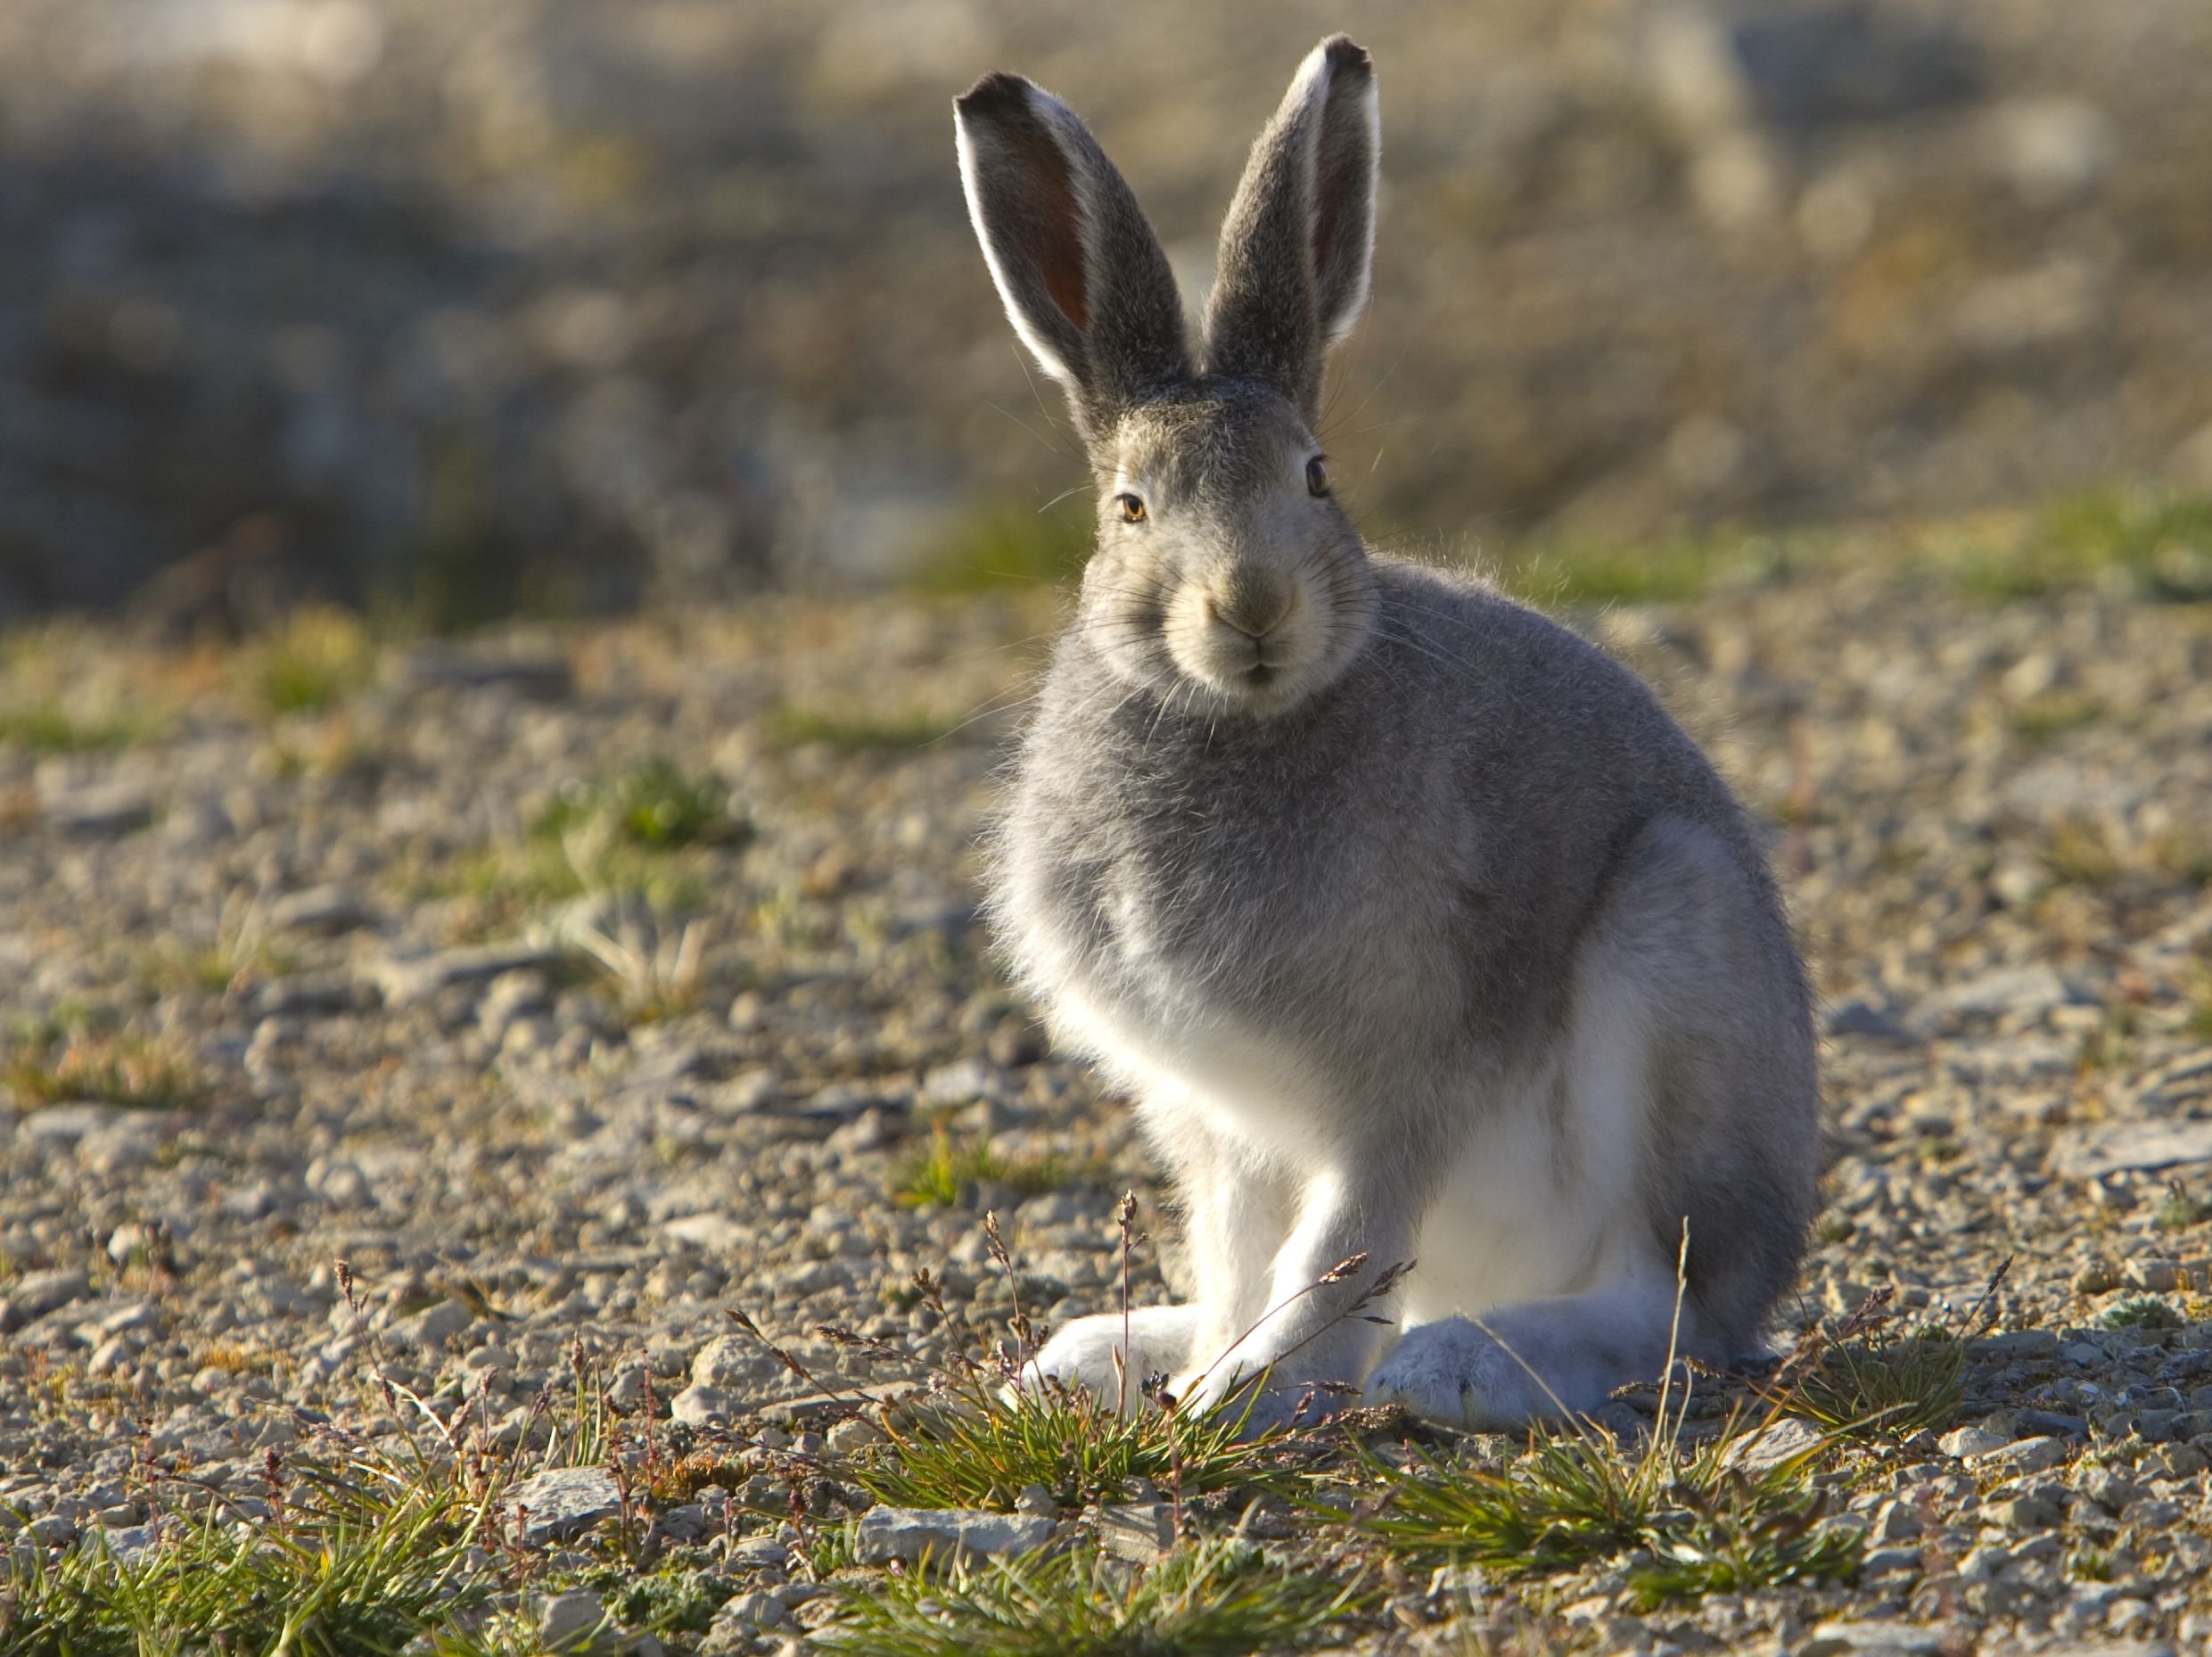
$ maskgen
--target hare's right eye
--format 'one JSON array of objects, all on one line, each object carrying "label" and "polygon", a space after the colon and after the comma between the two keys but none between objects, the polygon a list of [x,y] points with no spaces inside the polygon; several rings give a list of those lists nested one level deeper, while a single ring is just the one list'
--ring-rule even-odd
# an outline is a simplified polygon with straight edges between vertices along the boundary
[{"label": "hare's right eye", "polygon": [[1122,522],[1134,523],[1144,521],[1147,515],[1147,508],[1142,499],[1135,495],[1124,492],[1114,497]]}]

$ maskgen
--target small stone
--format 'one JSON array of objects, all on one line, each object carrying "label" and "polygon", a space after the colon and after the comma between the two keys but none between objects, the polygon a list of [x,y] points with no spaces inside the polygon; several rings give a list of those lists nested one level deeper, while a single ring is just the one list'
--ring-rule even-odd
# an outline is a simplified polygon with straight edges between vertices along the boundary
[{"label": "small stone", "polygon": [[413,1005],[453,985],[488,981],[508,972],[528,968],[543,968],[558,964],[559,952],[539,944],[511,944],[450,949],[424,956],[390,959],[372,965],[367,977],[389,1007]]},{"label": "small stone", "polygon": [[1889,1620],[1841,1620],[1821,1623],[1797,1648],[1797,1657],[1934,1657],[1942,1648],[1943,1630]]},{"label": "small stone", "polygon": [[120,781],[90,785],[48,795],[41,800],[45,815],[59,829],[89,837],[119,835],[144,828],[152,820],[152,804],[145,789],[135,782]]},{"label": "small stone", "polygon": [[1992,1334],[1974,1341],[1972,1349],[1978,1355],[2033,1362],[2048,1359],[2057,1355],[2059,1343],[2056,1332],[2049,1330],[2021,1330]]},{"label": "small stone", "polygon": [[728,1557],[734,1567],[745,1570],[782,1571],[788,1569],[792,1557],[790,1551],[783,1543],[772,1537],[757,1536],[741,1538],[730,1546]]},{"label": "small stone", "polygon": [[351,930],[370,923],[374,914],[357,890],[341,883],[317,885],[277,897],[269,907],[270,924],[282,928],[335,934]]},{"label": "small stone", "polygon": [[709,1254],[737,1254],[751,1249],[756,1241],[752,1232],[728,1216],[712,1212],[703,1212],[670,1220],[662,1227],[666,1235]]},{"label": "small stone", "polygon": [[90,1291],[89,1274],[81,1267],[65,1267],[29,1273],[14,1282],[0,1302],[0,1332],[10,1331],[37,1317],[86,1297]]},{"label": "small stone", "polygon": [[2092,1125],[2063,1132],[2052,1144],[2051,1165],[2064,1178],[2085,1181],[2122,1170],[2156,1170],[2187,1164],[2212,1161],[2212,1119],[2126,1120]]},{"label": "small stone", "polygon": [[1173,1510],[1165,1502],[1102,1504],[1098,1510],[1098,1538],[1101,1548],[1111,1555],[1139,1564],[1154,1563],[1172,1550],[1175,1538]]},{"label": "small stone", "polygon": [[670,1402],[671,1419],[695,1428],[700,1428],[729,1420],[736,1407],[732,1395],[724,1389],[701,1384],[695,1384],[678,1392]]},{"label": "small stone", "polygon": [[1996,1472],[2009,1477],[2046,1471],[2062,1464],[2068,1454],[2067,1445],[2059,1439],[2044,1436],[2019,1440],[1969,1457],[1978,1468]]},{"label": "small stone", "polygon": [[598,1595],[588,1589],[576,1589],[555,1595],[541,1603],[538,1620],[538,1636],[545,1646],[557,1653],[581,1649],[606,1627],[606,1613]]},{"label": "small stone", "polygon": [[1982,1455],[2004,1447],[2008,1440],[1978,1426],[1960,1427],[1943,1435],[1937,1442],[1944,1454],[1960,1459]]},{"label": "small stone", "polygon": [[2041,1493],[2031,1493],[2007,1498],[1989,1504],[1986,1512],[1993,1521],[2012,1530],[2028,1532],[2053,1529],[2062,1521],[2062,1511],[2057,1500]]},{"label": "small stone", "polygon": [[2099,1467],[2080,1479],[2077,1487],[2091,1501],[2117,1517],[2142,1496],[2141,1487],[2134,1481],[2108,1468]]},{"label": "small stone", "polygon": [[1923,1531],[1923,1521],[1911,1502],[1900,1499],[1892,1499],[1882,1504],[1877,1511],[1870,1534],[1872,1540],[1879,1543],[1897,1543],[1918,1537]]},{"label": "small stone", "polygon": [[608,1385],[605,1395],[608,1402],[613,1408],[627,1414],[637,1410],[645,1403],[646,1389],[646,1373],[642,1364],[630,1364],[617,1373]]},{"label": "small stone", "polygon": [[525,1510],[525,1540],[533,1545],[572,1539],[621,1512],[621,1494],[612,1472],[601,1467],[552,1470],[534,1476],[509,1492],[505,1506]]},{"label": "small stone", "polygon": [[1914,1037],[1912,1029],[1894,1014],[1864,1000],[1852,1000],[1837,1004],[1829,1013],[1826,1028],[1830,1035],[1887,1041],[1910,1041]]},{"label": "small stone", "polygon": [[2185,1285],[2185,1274],[2179,1262],[2169,1259],[2151,1259],[2130,1260],[2126,1269],[2126,1281],[2131,1287],[2152,1292],[2170,1292]]},{"label": "small stone", "polygon": [[1014,1506],[1017,1513],[1041,1518],[1056,1522],[1060,1513],[1059,1504],[1042,1484],[1032,1483],[1026,1486],[1018,1493]]},{"label": "small stone", "polygon": [[711,1341],[695,1355],[691,1364],[691,1380],[698,1385],[723,1389],[751,1384],[762,1374],[763,1355],[759,1344],[748,1338],[726,1334]]},{"label": "small stone", "polygon": [[1825,1436],[1812,1424],[1795,1417],[1783,1417],[1727,1448],[1725,1458],[1730,1464],[1754,1472],[1765,1472],[1790,1460],[1817,1451],[1826,1440]]},{"label": "small stone", "polygon": [[1032,1515],[1007,1515],[964,1510],[927,1510],[878,1507],[863,1515],[857,1527],[856,1554],[862,1563],[883,1564],[896,1560],[914,1564],[926,1556],[941,1563],[966,1555],[1000,1556],[1034,1551],[1051,1538],[1053,1521]]},{"label": "small stone", "polygon": [[717,1613],[709,1633],[726,1628],[747,1630],[776,1628],[786,1626],[792,1621],[789,1609],[782,1601],[768,1592],[756,1590],[738,1595],[725,1602]]},{"label": "small stone", "polygon": [[388,1331],[390,1338],[397,1344],[427,1353],[437,1353],[475,1323],[475,1314],[458,1299],[447,1298],[393,1324]]},{"label": "small stone", "polygon": [[858,1416],[836,1422],[830,1427],[826,1436],[826,1447],[837,1454],[849,1454],[883,1440],[884,1435],[873,1422]]}]

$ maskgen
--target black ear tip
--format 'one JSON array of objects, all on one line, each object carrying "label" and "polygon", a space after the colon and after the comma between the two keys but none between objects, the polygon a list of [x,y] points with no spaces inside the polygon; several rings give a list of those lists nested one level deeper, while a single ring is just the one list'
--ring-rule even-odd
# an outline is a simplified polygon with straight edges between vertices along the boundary
[{"label": "black ear tip", "polygon": [[1025,78],[1006,71],[993,71],[982,76],[967,91],[955,99],[956,110],[962,118],[971,119],[1015,114],[1029,110],[1032,84]]},{"label": "black ear tip", "polygon": [[1326,39],[1320,44],[1334,74],[1372,76],[1372,62],[1370,54],[1344,34],[1339,33]]}]

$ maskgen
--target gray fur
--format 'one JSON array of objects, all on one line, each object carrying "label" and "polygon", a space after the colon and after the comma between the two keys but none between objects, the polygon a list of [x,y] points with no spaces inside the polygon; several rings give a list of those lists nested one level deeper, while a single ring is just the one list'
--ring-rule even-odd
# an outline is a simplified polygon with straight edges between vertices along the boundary
[{"label": "gray fur", "polygon": [[[1668,1339],[1676,1242],[1689,1225],[1684,1347],[1722,1358],[1750,1342],[1795,1272],[1813,1199],[1816,1090],[1807,987],[1753,827],[1723,781],[1638,679],[1577,637],[1484,584],[1372,554],[1332,498],[1307,488],[1320,356],[1366,289],[1373,176],[1358,143],[1315,138],[1348,81],[1372,109],[1367,56],[1340,37],[1316,48],[1257,150],[1230,218],[1237,297],[1214,305],[1206,371],[1155,383],[1157,338],[1118,369],[1090,335],[1074,398],[1101,487],[1099,545],[1052,661],[992,844],[991,915],[1020,975],[1064,1033],[1131,1087],[1147,1135],[1184,1192],[1199,1294],[1188,1319],[1150,1323],[1144,1351],[1205,1397],[1272,1364],[1276,1397],[1322,1381],[1368,1381],[1421,1408],[1477,1425],[1596,1401],[1607,1387],[1655,1371]],[[1525,1153],[1584,1216],[1589,1257],[1427,1260],[1380,1310],[1411,1331],[1386,1359],[1389,1334],[1344,1314],[1382,1266],[1442,1236],[1491,1235],[1454,1203],[1510,1201],[1484,1167]],[[1045,1353],[1045,1368],[1099,1385],[1112,1318],[1080,1324]],[[1369,1271],[1265,1315],[1323,1268],[1362,1250]],[[1324,230],[1313,178],[1366,182]],[[1089,250],[1093,268],[1147,271],[1157,247]],[[1132,214],[1083,195],[1081,218],[1133,236]],[[1074,169],[1079,188],[1126,192],[1102,156]],[[1031,279],[993,260],[1011,311]]]}]

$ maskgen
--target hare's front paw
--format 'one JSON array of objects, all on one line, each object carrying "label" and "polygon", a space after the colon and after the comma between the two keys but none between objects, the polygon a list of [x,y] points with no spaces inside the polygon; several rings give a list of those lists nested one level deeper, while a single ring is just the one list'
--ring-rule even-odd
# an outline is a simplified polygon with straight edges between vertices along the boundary
[{"label": "hare's front paw", "polygon": [[1466,1430],[1501,1430],[1517,1426],[1535,1416],[1556,1412],[1542,1386],[1500,1341],[1467,1319],[1453,1317],[1409,1329],[1370,1374],[1364,1392],[1368,1404],[1396,1405],[1426,1418]]},{"label": "hare's front paw", "polygon": [[1131,1311],[1126,1319],[1117,1312],[1077,1319],[1053,1336],[1023,1373],[1025,1384],[1035,1385],[1040,1377],[1049,1377],[1073,1388],[1083,1388],[1106,1399],[1122,1399],[1129,1408],[1140,1402],[1142,1383],[1149,1377],[1174,1373],[1187,1364],[1200,1315],[1196,1307],[1156,1307]]}]

